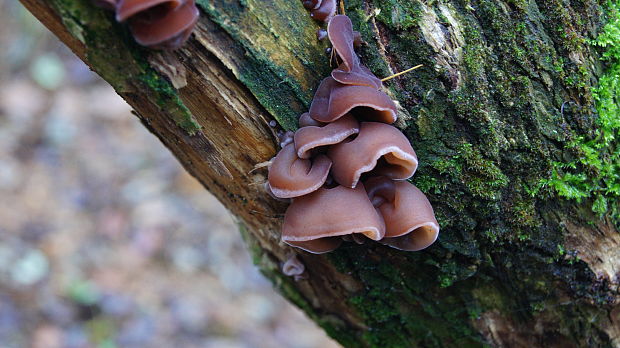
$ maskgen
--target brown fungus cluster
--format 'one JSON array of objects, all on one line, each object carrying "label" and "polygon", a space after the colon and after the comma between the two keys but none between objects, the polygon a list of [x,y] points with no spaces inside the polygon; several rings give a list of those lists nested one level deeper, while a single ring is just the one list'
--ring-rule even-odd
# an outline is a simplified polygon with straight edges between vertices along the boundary
[{"label": "brown fungus cluster", "polygon": [[[414,251],[426,248],[436,240],[440,229],[429,201],[422,192],[406,180],[414,174],[418,163],[416,155],[407,138],[393,125],[397,117],[396,104],[381,90],[382,82],[361,63],[354,50],[355,36],[348,16],[331,14],[327,31],[334,50],[342,62],[318,87],[309,111],[300,116],[298,129],[292,137],[293,142],[285,141],[282,149],[272,161],[268,176],[268,189],[278,198],[293,198],[286,212],[282,229],[282,240],[286,243],[313,253],[324,253],[334,250],[344,241],[362,242],[370,239],[398,249]],[[317,12],[328,0],[307,0],[303,4]]]},{"label": "brown fungus cluster", "polygon": [[195,4],[195,0],[93,0],[101,7],[115,11],[117,22],[126,22],[136,42],[150,48],[171,50],[179,48],[190,36],[199,16],[199,11]]},{"label": "brown fungus cluster", "polygon": [[314,19],[321,21],[328,22],[336,13],[336,6],[337,8],[336,0],[303,0],[303,4],[306,9],[310,10],[310,16]]}]

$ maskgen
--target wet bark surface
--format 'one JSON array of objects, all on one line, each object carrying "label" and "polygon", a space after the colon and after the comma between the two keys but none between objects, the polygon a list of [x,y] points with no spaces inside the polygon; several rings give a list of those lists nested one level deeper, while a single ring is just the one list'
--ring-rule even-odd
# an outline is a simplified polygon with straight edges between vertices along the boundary
[{"label": "wet bark surface", "polygon": [[[306,111],[318,82],[330,72],[327,43],[315,40],[318,27],[298,1],[198,1],[202,16],[192,38],[182,49],[168,54],[140,48],[133,42],[126,28],[114,22],[112,15],[82,0],[21,0],[26,6],[114,88],[136,110],[136,115],[207,189],[216,195],[235,216],[259,267],[280,291],[345,346],[410,347],[475,347],[487,345],[498,347],[620,347],[619,236],[616,217],[598,218],[584,202],[563,201],[539,184],[550,175],[552,161],[564,161],[576,155],[565,147],[577,135],[590,136],[596,117],[590,89],[605,68],[598,62],[601,53],[586,43],[597,35],[603,23],[602,1],[521,1],[461,0],[457,1],[347,0],[345,9],[366,42],[360,52],[363,61],[380,78],[421,63],[425,67],[386,84],[389,94],[402,105],[398,126],[410,138],[421,164],[412,182],[429,196],[442,229],[438,243],[423,252],[405,253],[377,244],[345,245],[332,254],[318,256],[300,252],[280,243],[279,229],[286,206],[269,198],[262,188],[267,170],[255,166],[270,159],[277,150],[276,132],[295,129],[297,115]],[[282,275],[281,263],[296,252],[306,268],[305,280]],[[275,119],[280,126],[270,127],[268,122]]]}]

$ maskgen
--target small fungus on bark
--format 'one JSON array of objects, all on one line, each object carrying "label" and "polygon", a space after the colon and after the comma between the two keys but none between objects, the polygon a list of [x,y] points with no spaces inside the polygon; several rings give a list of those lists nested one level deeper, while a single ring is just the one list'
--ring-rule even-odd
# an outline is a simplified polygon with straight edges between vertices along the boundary
[{"label": "small fungus on bark", "polygon": [[430,246],[437,238],[439,231],[439,226],[435,218],[433,209],[427,198],[417,187],[406,181],[394,181],[384,176],[369,178],[364,182],[369,199],[380,213],[386,225],[386,235],[380,242],[398,249],[410,251],[418,251]]},{"label": "small fungus on bark", "polygon": [[320,6],[322,2],[322,0],[303,0],[302,2],[304,7],[307,9],[311,10],[318,9]]},{"label": "small fungus on bark", "polygon": [[303,249],[313,253],[322,253],[330,251],[338,247],[342,240],[342,236],[358,233],[376,241],[382,239],[385,234],[385,224],[369,200],[362,184],[353,189],[340,186],[332,188],[322,188],[310,194],[295,198],[286,211],[282,231],[282,240],[286,243]]},{"label": "small fungus on bark", "polygon": [[301,196],[315,191],[322,186],[325,182],[332,164],[330,159],[324,155],[320,155],[311,160],[307,159],[302,159],[298,157],[293,143],[290,143],[281,150],[272,161],[268,175],[268,180],[272,193],[279,198],[291,198]]},{"label": "small fungus on bark", "polygon": [[332,122],[350,112],[355,116],[365,120],[381,122],[390,124],[395,122],[397,118],[397,109],[395,104],[389,96],[383,92],[373,87],[353,85],[347,85],[340,83],[331,77],[327,77],[321,83],[316,91],[310,107],[309,113],[312,118],[320,122]]},{"label": "small fungus on bark", "polygon": [[416,170],[418,162],[416,155],[408,140],[397,128],[383,123],[373,122],[362,122],[358,136],[350,141],[345,141],[330,147],[327,154],[332,161],[332,175],[335,181],[346,187],[356,187],[362,174],[368,172],[372,175],[383,175],[392,179],[401,180],[410,178]]},{"label": "small fungus on bark", "polygon": [[298,122],[300,128],[310,126],[314,126],[321,127],[325,125],[325,123],[317,121],[310,117],[310,115],[307,111],[306,113],[304,113],[299,117]]},{"label": "small fungus on bark", "polygon": [[129,28],[137,43],[151,48],[160,49],[177,49],[188,39],[199,17],[199,12],[193,0],[188,0],[180,6],[163,11],[153,12],[148,11],[131,17],[128,21]]},{"label": "small fungus on bark", "polygon": [[320,148],[329,145],[333,145],[341,142],[350,136],[359,133],[359,122],[351,115],[345,115],[345,116],[331,123],[325,124],[321,126],[308,126],[300,128],[294,135],[294,141],[298,156],[303,159],[308,159]]},{"label": "small fungus on bark", "polygon": [[96,5],[116,12],[116,21],[121,22],[127,22],[130,30],[137,43],[150,48],[171,50],[179,48],[190,36],[199,16],[199,11],[193,0],[94,0]]},{"label": "small fungus on bark", "polygon": [[297,256],[297,254],[292,254],[294,255],[289,256],[287,260],[282,264],[282,271],[284,275],[294,277],[294,280],[297,281],[304,279],[305,266]]},{"label": "small fungus on bark", "polygon": [[311,9],[310,16],[316,20],[325,22],[329,22],[336,12],[336,0],[324,0],[320,1],[316,1],[316,4]]},{"label": "small fungus on bark", "polygon": [[[362,65],[357,55],[354,50],[354,44],[356,36],[349,18],[343,15],[337,15],[328,23],[328,36],[333,45],[333,47],[343,62],[338,67],[332,71],[331,76],[337,81],[343,84],[372,87],[379,90],[382,86],[382,82],[369,69]],[[357,36],[361,41],[361,37],[357,32]]]},{"label": "small fungus on bark", "polygon": [[116,20],[119,22],[123,22],[138,14],[151,13],[150,15],[161,12],[167,12],[175,9],[182,5],[182,0],[118,0],[116,8]]}]

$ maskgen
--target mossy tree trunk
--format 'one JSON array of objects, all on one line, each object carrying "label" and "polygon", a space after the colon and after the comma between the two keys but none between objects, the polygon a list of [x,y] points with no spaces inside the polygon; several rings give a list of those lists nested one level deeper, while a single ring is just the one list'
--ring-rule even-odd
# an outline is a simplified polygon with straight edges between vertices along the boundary
[{"label": "mossy tree trunk", "polygon": [[598,35],[604,22],[604,0],[345,0],[346,10],[367,43],[361,51],[362,60],[380,77],[421,63],[425,67],[385,84],[403,108],[398,125],[412,141],[421,165],[412,181],[430,197],[442,229],[439,241],[425,252],[405,253],[376,244],[347,245],[328,255],[299,254],[307,269],[307,279],[296,281],[281,274],[280,264],[293,253],[300,253],[279,242],[279,227],[285,206],[270,199],[261,188],[267,173],[253,166],[271,158],[276,152],[275,130],[267,125],[273,118],[285,129],[295,129],[297,116],[308,108],[315,87],[330,70],[325,43],[316,41],[315,32],[318,28],[298,0],[198,0],[202,15],[191,41],[173,54],[163,54],[136,46],[124,26],[115,23],[111,14],[92,6],[88,0],[21,0],[23,4],[112,86],[134,108],[137,116],[174,154],[182,164],[232,211],[260,268],[281,292],[346,347],[365,347],[620,347],[620,238],[617,213],[599,217],[591,211],[592,200],[575,201],[559,199],[552,190],[539,187],[552,173],[554,162],[566,162],[580,154],[569,144],[579,136],[592,137],[597,117],[591,92],[605,68],[599,61],[602,52],[587,43]]}]

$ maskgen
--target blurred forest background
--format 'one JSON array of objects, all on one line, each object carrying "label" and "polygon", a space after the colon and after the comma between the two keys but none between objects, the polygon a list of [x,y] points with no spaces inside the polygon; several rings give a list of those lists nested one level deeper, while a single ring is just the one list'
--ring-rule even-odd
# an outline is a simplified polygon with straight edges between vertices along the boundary
[{"label": "blurred forest background", "polygon": [[0,0],[0,348],[25,347],[41,348],[190,347],[338,347],[316,325],[278,295],[254,267],[229,213],[184,170],[163,145],[143,127],[125,102],[14,0]]}]

